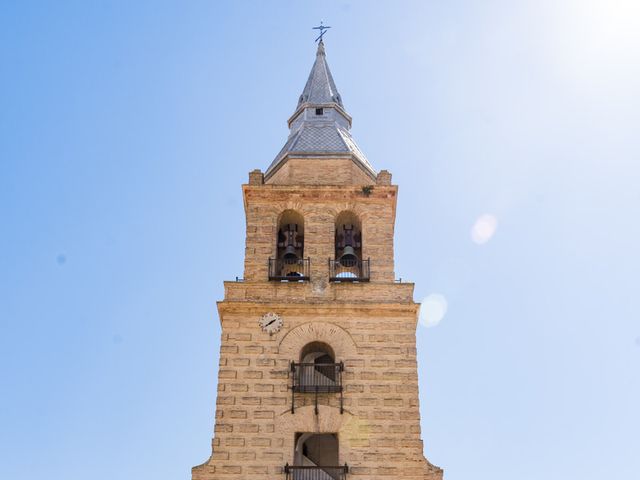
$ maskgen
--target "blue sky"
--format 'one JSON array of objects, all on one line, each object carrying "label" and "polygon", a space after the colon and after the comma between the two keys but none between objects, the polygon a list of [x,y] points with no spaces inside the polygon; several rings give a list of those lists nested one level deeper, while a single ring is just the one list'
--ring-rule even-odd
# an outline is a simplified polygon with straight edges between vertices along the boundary
[{"label": "blue sky", "polygon": [[[0,246],[0,457],[0,478],[188,479],[191,467],[204,461],[210,453],[220,332],[214,303],[223,297],[222,281],[242,276],[244,221],[240,187],[251,169],[267,167],[287,137],[286,125],[315,56],[312,27],[322,19],[332,27],[326,41],[328,60],[354,126],[352,132],[374,167],[389,169],[400,188],[396,234],[396,275],[416,283],[416,300],[448,307],[438,326],[418,328],[423,439],[429,460],[445,468],[446,480],[490,480],[638,478],[640,439],[640,246],[640,5],[632,0],[539,1],[249,2],[3,2],[0,6]],[[480,217],[481,240],[471,231]]]}]

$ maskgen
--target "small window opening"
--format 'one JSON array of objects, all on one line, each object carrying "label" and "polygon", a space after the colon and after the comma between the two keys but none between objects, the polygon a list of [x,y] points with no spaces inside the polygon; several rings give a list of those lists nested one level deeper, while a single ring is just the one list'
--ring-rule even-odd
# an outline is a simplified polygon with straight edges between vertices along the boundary
[{"label": "small window opening", "polygon": [[323,115],[323,110],[325,109],[321,108],[316,108],[315,111],[316,115]]},{"label": "small window opening", "polygon": [[334,471],[339,463],[339,448],[337,435],[334,433],[326,433],[322,434],[312,433],[296,433],[295,437],[294,466],[313,467],[306,472],[302,471],[298,472],[300,479],[325,479],[341,478]]}]

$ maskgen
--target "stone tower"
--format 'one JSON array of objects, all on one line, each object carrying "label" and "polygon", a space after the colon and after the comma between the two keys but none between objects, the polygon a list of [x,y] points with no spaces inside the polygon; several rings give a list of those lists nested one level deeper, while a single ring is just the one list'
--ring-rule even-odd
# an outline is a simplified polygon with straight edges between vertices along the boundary
[{"label": "stone tower", "polygon": [[393,243],[397,190],[388,171],[375,171],[350,135],[351,117],[347,114],[327,64],[324,45],[320,41],[314,65],[289,123],[290,136],[265,173],[254,169],[243,189],[246,223],[244,280],[225,282],[225,299],[217,304],[222,331],[215,429],[210,459],[192,470],[193,480],[250,479],[288,480],[403,479],[438,480],[444,473],[425,459],[421,442],[415,334],[419,305],[413,301],[413,284],[395,282]]}]

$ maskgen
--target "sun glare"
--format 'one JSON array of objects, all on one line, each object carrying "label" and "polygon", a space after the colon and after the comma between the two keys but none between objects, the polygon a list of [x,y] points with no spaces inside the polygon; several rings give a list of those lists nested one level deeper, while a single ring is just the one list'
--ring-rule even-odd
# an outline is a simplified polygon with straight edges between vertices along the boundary
[{"label": "sun glare", "polygon": [[434,293],[427,296],[422,302],[420,309],[420,313],[419,320],[420,324],[428,328],[438,325],[445,315],[447,311],[448,305],[446,298],[441,294]]},{"label": "sun glare", "polygon": [[550,51],[557,57],[557,65],[561,69],[585,82],[600,82],[614,79],[618,75],[637,68],[637,62],[640,58],[640,0],[575,0],[568,2],[557,2],[552,4],[554,21],[553,34],[548,37]]}]

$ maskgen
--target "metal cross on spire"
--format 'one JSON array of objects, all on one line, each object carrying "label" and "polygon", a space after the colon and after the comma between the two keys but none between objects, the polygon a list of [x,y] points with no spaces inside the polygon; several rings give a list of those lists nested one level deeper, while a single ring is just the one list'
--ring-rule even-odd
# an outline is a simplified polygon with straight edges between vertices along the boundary
[{"label": "metal cross on spire", "polygon": [[332,28],[329,26],[325,26],[323,25],[323,21],[321,21],[319,26],[315,27],[312,27],[312,29],[320,30],[320,34],[315,40],[315,42],[322,41],[323,36],[326,32],[327,29]]}]

